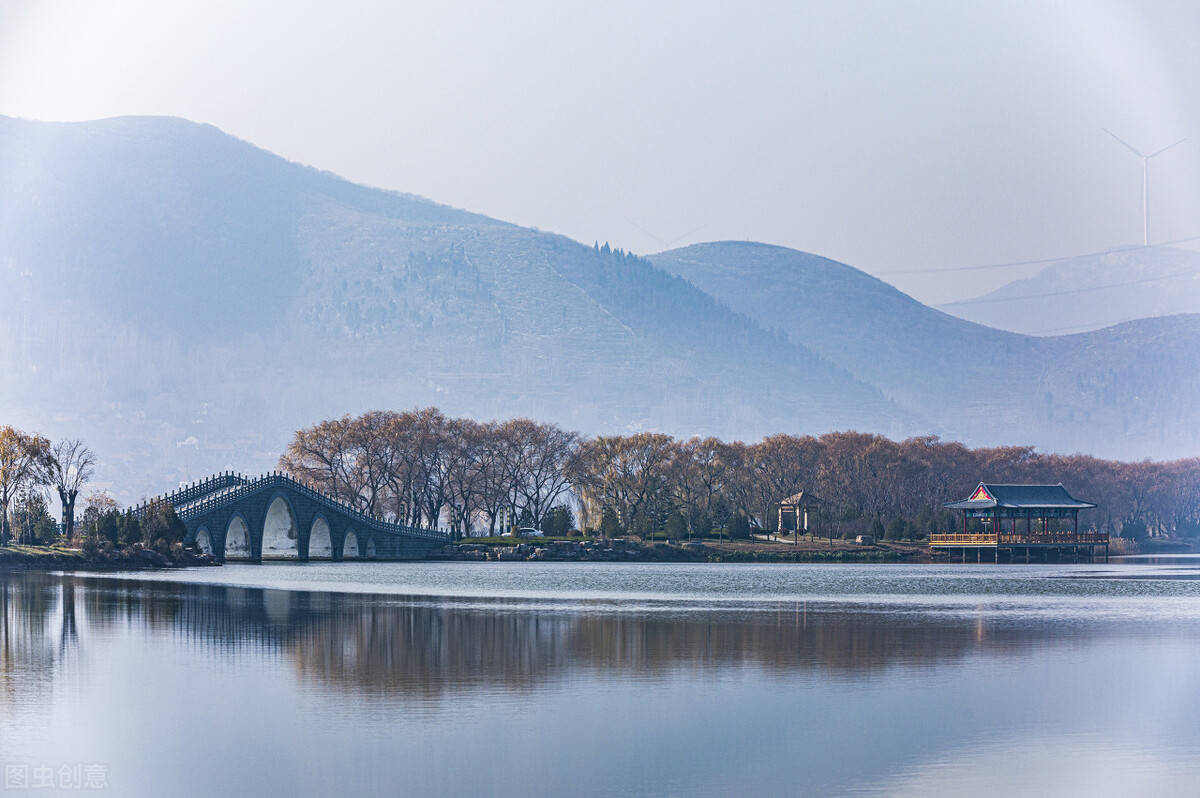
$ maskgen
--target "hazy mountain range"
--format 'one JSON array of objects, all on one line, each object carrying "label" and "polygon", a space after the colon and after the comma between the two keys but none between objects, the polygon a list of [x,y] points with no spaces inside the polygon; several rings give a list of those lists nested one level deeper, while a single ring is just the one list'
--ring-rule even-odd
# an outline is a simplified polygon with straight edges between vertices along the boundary
[{"label": "hazy mountain range", "polygon": [[983,327],[929,308],[853,267],[792,250],[752,243],[705,243],[644,259],[392,192],[366,188],[274,156],[210,127],[170,118],[124,118],[85,123],[46,123],[0,118],[0,422],[90,441],[105,466],[102,476],[127,500],[218,468],[269,468],[295,428],[341,413],[429,404],[478,417],[529,415],[592,433],[645,429],[752,439],[775,431],[810,432],[855,428],[899,436],[934,433],[978,443],[1029,442],[1040,447],[1124,457],[1169,457],[1200,452],[1197,418],[1200,316],[1183,316],[1134,322],[1082,335],[1037,339]]},{"label": "hazy mountain range", "polygon": [[1110,252],[1062,260],[1051,264],[1032,277],[1017,280],[973,298],[940,306],[947,312],[965,319],[1001,329],[1036,335],[1058,334],[1097,329],[1130,320],[1185,313],[1200,313],[1200,253],[1192,250],[1164,246],[1118,248]]}]

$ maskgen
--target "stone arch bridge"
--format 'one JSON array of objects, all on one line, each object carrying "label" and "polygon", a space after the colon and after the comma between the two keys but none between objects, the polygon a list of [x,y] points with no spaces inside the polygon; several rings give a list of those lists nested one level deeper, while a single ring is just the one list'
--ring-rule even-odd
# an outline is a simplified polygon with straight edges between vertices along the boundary
[{"label": "stone arch bridge", "polygon": [[448,542],[448,535],[439,531],[390,523],[367,515],[349,505],[277,471],[254,478],[228,472],[198,481],[135,507],[135,514],[142,514],[153,501],[171,504],[187,529],[185,543],[193,543],[204,552],[213,554],[219,561],[308,560],[418,560]]}]

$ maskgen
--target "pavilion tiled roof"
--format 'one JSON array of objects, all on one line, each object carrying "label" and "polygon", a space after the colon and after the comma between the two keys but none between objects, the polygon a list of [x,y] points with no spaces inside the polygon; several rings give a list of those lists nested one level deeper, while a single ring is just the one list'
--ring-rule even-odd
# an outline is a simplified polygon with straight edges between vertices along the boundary
[{"label": "pavilion tiled roof", "polygon": [[820,499],[809,492],[803,490],[782,500],[780,504],[784,506],[803,506],[820,503]]},{"label": "pavilion tiled roof", "polygon": [[961,509],[965,510],[997,508],[1020,509],[1085,509],[1097,507],[1094,503],[1079,500],[1072,497],[1061,483],[1052,485],[1007,484],[981,483],[967,499],[943,504],[948,509]]}]

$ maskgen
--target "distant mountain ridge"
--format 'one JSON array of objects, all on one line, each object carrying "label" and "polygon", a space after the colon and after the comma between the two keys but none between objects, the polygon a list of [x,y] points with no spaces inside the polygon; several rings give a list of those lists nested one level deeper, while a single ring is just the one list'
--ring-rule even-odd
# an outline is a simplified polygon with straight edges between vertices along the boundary
[{"label": "distant mountain ridge", "polygon": [[938,432],[965,440],[989,443],[1027,441],[1052,450],[1078,451],[1122,457],[1183,456],[1200,448],[1200,438],[1189,421],[1200,408],[1196,397],[1200,383],[1200,314],[1131,322],[1085,334],[1034,338],[974,324],[928,307],[875,278],[838,262],[784,248],[738,242],[693,245],[652,256],[657,264],[684,277],[737,310],[770,319],[793,340],[838,363],[860,379],[875,386],[900,405],[936,422]]},{"label": "distant mountain ridge", "polygon": [[1059,260],[1031,277],[1017,280],[974,298],[940,306],[942,310],[964,319],[1000,329],[1036,335],[1049,335],[1088,331],[1138,319],[1200,312],[1200,252],[1168,246],[1122,247],[1105,253]]},{"label": "distant mountain ridge", "polygon": [[1194,317],[1129,324],[1095,336],[1035,339],[982,327],[929,308],[853,267],[780,247],[730,242],[683,248],[647,259],[492,219],[408,195],[357,186],[330,174],[287,161],[205,125],[164,118],[128,118],[69,124],[0,120],[0,283],[9,299],[0,323],[0,419],[56,436],[85,437],[101,454],[106,479],[134,498],[212,469],[260,469],[274,462],[291,431],[321,418],[365,409],[433,404],[479,418],[529,414],[590,433],[644,429],[751,439],[776,431],[809,432],[854,428],[897,436],[936,433],[977,444],[1020,442],[1122,457],[1169,456],[1196,452],[1194,375],[1200,330]]}]

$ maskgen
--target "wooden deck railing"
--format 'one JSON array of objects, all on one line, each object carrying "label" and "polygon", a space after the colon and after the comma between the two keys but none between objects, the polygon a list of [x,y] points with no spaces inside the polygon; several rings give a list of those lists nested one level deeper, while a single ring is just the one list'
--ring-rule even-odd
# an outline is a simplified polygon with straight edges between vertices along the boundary
[{"label": "wooden deck railing", "polygon": [[943,534],[935,533],[930,536],[930,545],[997,545],[997,535],[990,533],[957,533]]},{"label": "wooden deck railing", "polygon": [[930,535],[930,546],[951,545],[1105,545],[1110,541],[1107,533],[1051,533],[1014,534],[1008,533],[997,534],[993,533],[935,533]]},{"label": "wooden deck railing", "polygon": [[1051,533],[1011,534],[1001,534],[999,543],[1004,544],[1031,544],[1096,545],[1108,544],[1108,533],[1087,533],[1049,532]]}]

